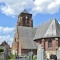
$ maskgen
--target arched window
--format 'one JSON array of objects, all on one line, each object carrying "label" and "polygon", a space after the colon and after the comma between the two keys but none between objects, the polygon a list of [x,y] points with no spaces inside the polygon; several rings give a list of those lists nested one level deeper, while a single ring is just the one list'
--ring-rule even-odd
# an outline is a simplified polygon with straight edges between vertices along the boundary
[{"label": "arched window", "polygon": [[48,42],[48,48],[51,48],[52,46],[52,39],[49,39]]}]

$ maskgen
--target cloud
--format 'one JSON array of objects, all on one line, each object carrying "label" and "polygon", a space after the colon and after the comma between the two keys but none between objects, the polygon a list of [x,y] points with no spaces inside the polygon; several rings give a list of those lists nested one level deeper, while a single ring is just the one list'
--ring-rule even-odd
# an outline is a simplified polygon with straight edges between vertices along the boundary
[{"label": "cloud", "polygon": [[12,33],[10,32],[14,31],[14,27],[10,28],[8,27],[4,27],[3,30],[4,33]]},{"label": "cloud", "polygon": [[59,23],[60,25],[60,22]]},{"label": "cloud", "polygon": [[33,7],[32,12],[36,13],[34,12],[39,13],[41,13],[46,14],[44,13],[53,14],[58,12],[60,8],[60,4],[59,0],[35,0],[34,3],[34,9]]},{"label": "cloud", "polygon": [[2,31],[3,27],[1,25],[0,28],[0,33]]},{"label": "cloud", "polygon": [[14,34],[13,36],[15,27],[4,27],[0,26],[0,44],[4,41],[6,41],[11,47],[13,40],[13,38]]},{"label": "cloud", "polygon": [[1,36],[0,34],[0,44],[4,41],[5,41],[11,46],[12,45],[13,37],[12,37],[9,35],[4,36],[6,35]]},{"label": "cloud", "polygon": [[32,0],[28,1],[30,0],[13,0],[15,1],[7,0],[0,0],[1,3],[2,1],[5,5],[6,6],[2,6],[0,10],[1,10],[1,12],[7,15],[18,15],[22,10],[27,9],[31,9],[33,4],[33,1]]},{"label": "cloud", "polygon": [[60,1],[58,0],[34,0],[36,1],[30,0],[12,0],[14,1],[8,0],[0,0],[0,3],[4,3],[4,5],[1,5],[1,9],[0,7],[1,12],[7,15],[8,15],[12,16],[17,15],[22,11],[25,9],[29,10],[27,9],[29,9],[31,13],[35,14],[39,13],[46,14],[44,13],[52,14],[57,13],[60,9]]},{"label": "cloud", "polygon": [[14,31],[14,27],[4,27],[0,26],[0,33],[7,34],[8,34]]},{"label": "cloud", "polygon": [[13,9],[12,9],[8,6],[3,7],[1,8],[2,12],[3,13],[7,15],[14,15]]}]

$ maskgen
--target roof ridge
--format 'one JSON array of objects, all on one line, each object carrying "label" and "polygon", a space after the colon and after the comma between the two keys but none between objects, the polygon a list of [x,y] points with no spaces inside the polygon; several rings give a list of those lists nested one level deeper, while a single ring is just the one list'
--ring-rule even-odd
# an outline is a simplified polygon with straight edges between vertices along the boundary
[{"label": "roof ridge", "polygon": [[56,36],[60,35],[59,34],[57,30],[60,30],[60,26],[58,25],[60,25],[58,21],[56,20],[55,20],[56,32]]},{"label": "roof ridge", "polygon": [[[34,38],[33,37],[33,41],[35,39],[38,32],[39,31],[40,31],[39,34],[41,34],[40,37],[44,38],[43,37],[45,32],[46,34],[46,31],[50,25],[50,23],[53,21],[51,20],[47,22],[46,22],[38,27]],[[39,38],[39,36],[37,37]]]},{"label": "roof ridge", "polygon": [[52,20],[49,21],[50,23],[46,29],[45,30],[45,34],[49,28],[49,27],[52,22]]},{"label": "roof ridge", "polygon": [[[52,19],[49,21],[45,22],[45,23],[40,25],[37,30],[35,35],[33,39],[34,40],[42,38],[53,37],[59,37],[60,36],[59,29],[60,31],[60,27],[58,21],[56,19]],[[55,25],[56,25],[56,26],[55,27]],[[57,31],[57,32],[56,33],[56,31]]]},{"label": "roof ridge", "polygon": [[48,21],[44,22],[38,26],[37,27],[41,26],[53,20],[53,19],[49,20],[46,20]]},{"label": "roof ridge", "polygon": [[[50,30],[48,30],[49,28],[52,29],[54,28],[50,28],[51,24],[53,27],[53,24],[56,25],[56,20],[57,21],[56,19],[52,19],[51,22],[46,32]],[[55,33],[56,33],[56,26],[55,27]],[[51,34],[54,35],[54,33]],[[48,35],[49,35],[49,34],[48,33]],[[55,35],[56,35],[56,34],[55,34]]]}]

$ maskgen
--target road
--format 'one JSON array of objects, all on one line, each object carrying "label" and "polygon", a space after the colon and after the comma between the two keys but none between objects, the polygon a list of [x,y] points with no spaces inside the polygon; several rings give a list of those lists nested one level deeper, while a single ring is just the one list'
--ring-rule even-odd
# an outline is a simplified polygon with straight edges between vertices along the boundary
[{"label": "road", "polygon": [[18,58],[20,59],[14,59],[17,60],[26,60],[24,59]]},{"label": "road", "polygon": [[28,60],[30,59],[20,58],[18,59],[14,59],[17,60]]},{"label": "road", "polygon": [[14,59],[17,60],[22,60],[20,59]]},{"label": "road", "polygon": [[22,59],[14,59],[17,60],[24,60]]}]

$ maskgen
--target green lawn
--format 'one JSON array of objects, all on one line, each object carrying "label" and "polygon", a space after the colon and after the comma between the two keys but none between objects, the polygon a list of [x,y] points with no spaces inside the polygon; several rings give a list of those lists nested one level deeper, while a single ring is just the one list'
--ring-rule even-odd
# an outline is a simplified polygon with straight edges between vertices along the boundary
[{"label": "green lawn", "polygon": [[15,59],[15,55],[13,55],[11,54],[10,58],[7,60],[14,60]]}]

